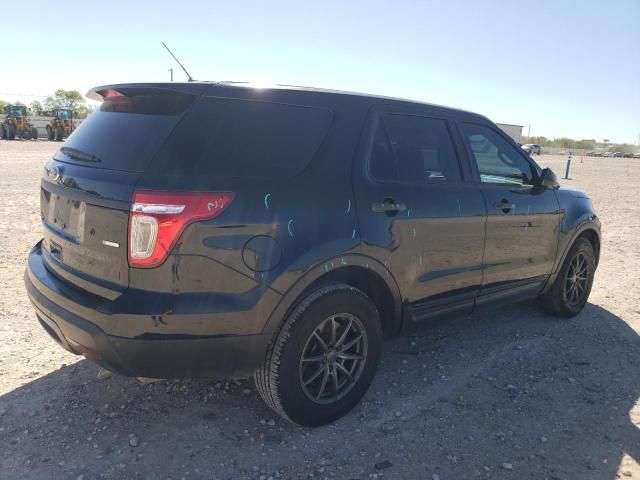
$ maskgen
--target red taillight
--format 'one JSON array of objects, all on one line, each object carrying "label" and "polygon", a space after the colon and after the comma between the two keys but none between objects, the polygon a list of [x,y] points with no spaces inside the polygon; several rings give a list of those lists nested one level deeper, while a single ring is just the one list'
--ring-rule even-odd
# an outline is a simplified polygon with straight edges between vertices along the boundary
[{"label": "red taillight", "polygon": [[125,95],[119,91],[114,89],[102,89],[95,92],[105,99],[117,97],[124,97]]},{"label": "red taillight", "polygon": [[198,193],[176,193],[139,191],[134,194],[129,220],[129,262],[132,267],[153,267],[162,263],[177,241],[187,225],[195,221],[214,218],[222,212],[233,200],[234,194],[230,192]]}]

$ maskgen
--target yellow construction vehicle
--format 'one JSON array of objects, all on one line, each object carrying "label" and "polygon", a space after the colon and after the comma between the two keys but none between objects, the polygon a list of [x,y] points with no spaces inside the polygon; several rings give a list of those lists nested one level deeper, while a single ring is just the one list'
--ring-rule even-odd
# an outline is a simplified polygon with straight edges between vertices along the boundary
[{"label": "yellow construction vehicle", "polygon": [[23,105],[7,105],[4,110],[5,118],[0,125],[0,133],[3,139],[12,140],[17,138],[27,140],[32,139],[36,140],[38,136],[37,128],[32,125],[27,117],[27,107]]},{"label": "yellow construction vehicle", "polygon": [[74,120],[74,111],[70,109],[61,109],[63,108],[54,110],[52,114],[53,118],[46,126],[48,140],[63,141],[63,139],[67,137],[75,130],[76,126]]}]

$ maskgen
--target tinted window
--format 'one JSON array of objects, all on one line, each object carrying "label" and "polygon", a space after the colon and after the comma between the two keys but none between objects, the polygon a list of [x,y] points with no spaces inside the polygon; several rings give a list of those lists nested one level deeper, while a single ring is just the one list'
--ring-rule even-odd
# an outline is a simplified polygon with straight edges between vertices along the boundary
[{"label": "tinted window", "polygon": [[534,177],[534,170],[532,165],[504,138],[492,129],[481,125],[462,123],[461,127],[471,149],[479,170],[481,182],[486,183],[515,184],[531,184]]},{"label": "tinted window", "polygon": [[168,175],[242,176],[265,177],[288,177],[301,172],[314,156],[328,131],[332,116],[330,111],[322,109],[273,103],[213,98],[200,98],[178,126],[162,149],[153,167]]},{"label": "tinted window", "polygon": [[372,148],[370,164],[370,170],[373,177],[380,180],[393,181],[398,180],[398,170],[388,137],[382,121],[379,121],[374,138]]},{"label": "tinted window", "polygon": [[[90,163],[91,167],[136,172],[141,173],[196,97],[191,95],[160,89],[123,89],[118,96],[103,102],[97,111],[89,115],[69,137],[64,146],[94,156],[99,161]],[[86,162],[59,152],[54,157],[63,162],[87,164]]]},{"label": "tinted window", "polygon": [[374,139],[370,164],[371,175],[375,178],[381,180],[400,180],[413,183],[431,183],[456,182],[461,180],[459,165],[448,129],[444,120],[417,116],[386,114],[381,119]]}]

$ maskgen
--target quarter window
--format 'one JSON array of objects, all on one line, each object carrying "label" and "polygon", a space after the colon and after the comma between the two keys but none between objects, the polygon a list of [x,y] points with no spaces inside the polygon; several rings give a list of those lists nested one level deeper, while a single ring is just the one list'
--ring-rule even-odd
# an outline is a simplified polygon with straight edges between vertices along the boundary
[{"label": "quarter window", "polygon": [[265,102],[202,97],[198,99],[164,145],[158,155],[154,167],[165,175],[203,176],[289,178],[303,171],[317,152],[331,125],[332,113],[325,109]]},{"label": "quarter window", "polygon": [[488,127],[481,125],[466,123],[461,123],[463,133],[467,140],[478,168],[481,182],[493,184],[531,185],[535,176],[535,171],[533,167],[517,150],[495,131]]},{"label": "quarter window", "polygon": [[385,114],[380,118],[373,141],[370,165],[371,174],[375,179],[385,181],[400,181],[412,183],[431,183],[460,182],[461,176],[458,161],[448,129],[444,120],[410,115]]}]

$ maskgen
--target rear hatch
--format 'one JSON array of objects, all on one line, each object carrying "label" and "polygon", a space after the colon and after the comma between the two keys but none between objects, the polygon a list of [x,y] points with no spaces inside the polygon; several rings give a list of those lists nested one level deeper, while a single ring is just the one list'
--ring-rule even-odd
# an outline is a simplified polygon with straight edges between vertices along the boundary
[{"label": "rear hatch", "polygon": [[41,212],[45,234],[43,245],[45,264],[55,275],[77,287],[106,298],[115,298],[129,285],[129,269],[127,252],[128,218],[135,186],[151,160],[198,95],[207,88],[207,84],[174,84],[170,86],[160,85],[129,85],[94,89],[90,95],[104,100],[98,110],[90,115],[69,138],[45,168],[41,184]]}]

